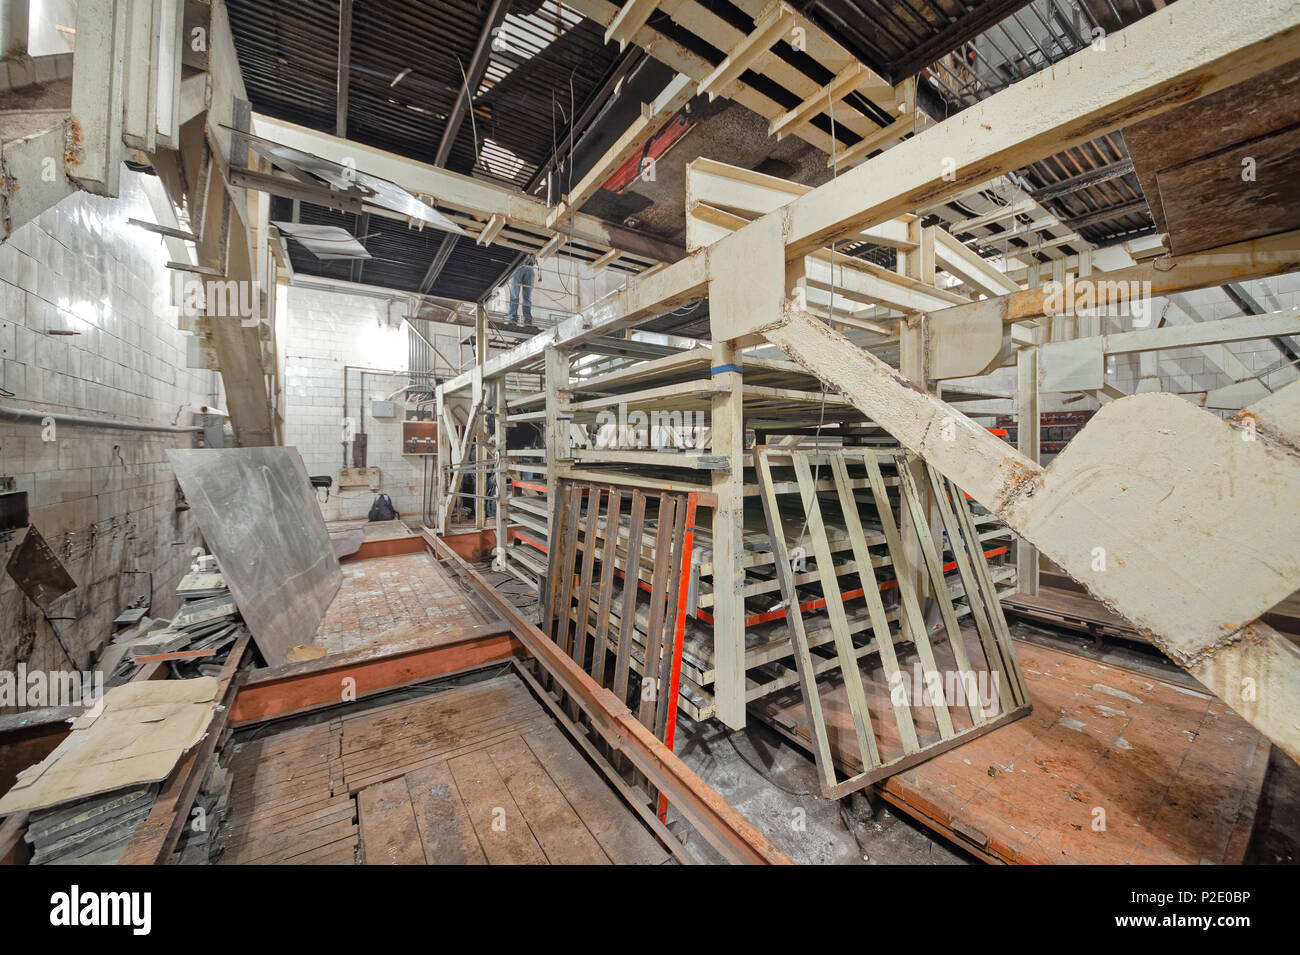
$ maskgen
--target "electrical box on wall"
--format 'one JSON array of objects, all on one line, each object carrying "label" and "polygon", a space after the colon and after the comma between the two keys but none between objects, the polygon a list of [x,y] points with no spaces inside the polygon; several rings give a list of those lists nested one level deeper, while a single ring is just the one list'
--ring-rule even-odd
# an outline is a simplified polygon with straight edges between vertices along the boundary
[{"label": "electrical box on wall", "polygon": [[392,418],[398,415],[397,402],[390,400],[379,400],[372,403],[372,416],[376,418]]}]

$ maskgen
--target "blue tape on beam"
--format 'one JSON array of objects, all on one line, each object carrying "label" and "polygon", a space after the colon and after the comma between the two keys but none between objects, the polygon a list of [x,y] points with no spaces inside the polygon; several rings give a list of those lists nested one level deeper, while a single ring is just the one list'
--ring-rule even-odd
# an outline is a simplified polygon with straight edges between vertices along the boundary
[{"label": "blue tape on beam", "polygon": [[742,366],[735,364],[724,364],[726,365],[714,366],[711,369],[711,376],[727,373],[742,373]]}]

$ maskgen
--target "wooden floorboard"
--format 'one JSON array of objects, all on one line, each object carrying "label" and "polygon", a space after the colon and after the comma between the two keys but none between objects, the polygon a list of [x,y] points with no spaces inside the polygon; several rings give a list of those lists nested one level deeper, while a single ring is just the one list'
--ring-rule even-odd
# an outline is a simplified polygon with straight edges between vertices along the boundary
[{"label": "wooden floorboard", "polygon": [[488,753],[483,750],[456,757],[448,763],[479,841],[491,865],[546,864],[547,858]]},{"label": "wooden floorboard", "polygon": [[660,864],[667,861],[667,855],[654,836],[642,825],[629,822],[627,807],[597,772],[554,724],[544,724],[524,734],[523,738],[595,838],[609,859],[616,864]]},{"label": "wooden floorboard", "polygon": [[609,859],[522,737],[516,736],[509,740],[495,745],[487,750],[516,804],[520,808],[535,838],[551,864],[609,864]]},{"label": "wooden floorboard", "polygon": [[669,859],[665,850],[567,739],[515,675],[505,675],[382,706],[341,712],[329,722],[250,739],[238,746],[230,768],[235,775],[229,816],[222,830],[227,849],[222,863],[376,864],[661,864]]},{"label": "wooden floorboard", "polygon": [[[1015,641],[1033,706],[1033,713],[888,778],[879,787],[885,800],[992,862],[1027,863],[1239,864],[1259,797],[1269,746],[1259,733],[1210,693],[1037,644]],[[757,710],[796,742],[806,735],[799,706],[789,705],[778,711]],[[845,758],[856,758],[851,733],[842,727],[833,735]]]},{"label": "wooden floorboard", "polygon": [[401,865],[424,864],[425,858],[421,842],[409,838],[416,828],[415,817],[405,779],[398,779],[368,787],[357,795],[357,802],[363,852],[367,864],[386,864]]},{"label": "wooden floorboard", "polygon": [[413,807],[416,828],[422,845],[425,860],[428,864],[469,865],[486,865],[487,860],[448,764],[442,761],[404,776]]}]

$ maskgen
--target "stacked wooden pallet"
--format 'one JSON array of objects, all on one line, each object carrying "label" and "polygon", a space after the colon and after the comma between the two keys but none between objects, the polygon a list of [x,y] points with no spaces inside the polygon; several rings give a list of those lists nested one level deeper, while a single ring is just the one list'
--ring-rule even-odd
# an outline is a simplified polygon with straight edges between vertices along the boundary
[{"label": "stacked wooden pallet", "polygon": [[[571,377],[550,400],[542,391],[508,401],[510,423],[545,422],[549,414],[566,429],[565,454],[552,476],[547,447],[511,451],[512,493],[508,500],[506,566],[536,585],[544,573],[549,528],[558,507],[557,495],[545,489],[556,477],[617,485],[654,494],[670,489],[696,495],[700,507],[692,557],[684,584],[686,615],[679,702],[681,711],[698,720],[714,715],[715,652],[713,634],[715,607],[712,520],[715,475],[728,473],[732,463],[711,448],[714,401],[724,392],[714,382],[712,349],[700,346],[593,374],[578,353],[571,357]],[[826,392],[812,375],[785,359],[745,357],[742,408],[744,427],[754,431],[755,440],[806,448],[824,445],[830,455],[847,440],[879,448],[893,443],[844,400]],[[746,701],[795,685],[796,677],[774,564],[775,550],[760,502],[752,449],[741,453],[743,511],[742,564],[744,575]],[[1015,568],[1008,560],[1012,535],[992,516],[977,507],[974,516],[995,583],[1003,593],[1014,589]],[[864,510],[862,518],[873,567],[884,581],[889,614],[897,633],[899,610],[888,593],[893,561],[877,520]],[[827,514],[826,533],[837,577],[855,574],[850,537],[840,515]],[[776,481],[788,518],[786,548],[807,547],[800,522],[793,518],[797,505],[784,496],[798,487],[788,466],[777,466]],[[642,535],[635,567],[638,580],[650,587],[660,560],[653,532]],[[959,617],[969,613],[951,551],[940,537],[950,589]],[[625,554],[632,521],[625,513],[618,524],[617,589],[628,571]],[[826,457],[813,458],[818,493],[833,493]],[[870,623],[860,601],[849,609],[855,635],[868,633]],[[649,620],[638,619],[632,664],[639,667]],[[815,646],[829,638],[824,618],[811,618],[809,636]],[[816,588],[820,570],[811,562],[798,576],[799,585]],[[883,358],[897,360],[897,341],[876,346]],[[952,400],[976,400],[989,395],[959,390],[947,395]],[[884,476],[898,510],[898,477],[890,471]],[[869,493],[865,476],[857,475],[851,480],[858,494]],[[602,524],[596,536],[600,546],[608,529]],[[696,447],[683,438],[703,438]]]}]

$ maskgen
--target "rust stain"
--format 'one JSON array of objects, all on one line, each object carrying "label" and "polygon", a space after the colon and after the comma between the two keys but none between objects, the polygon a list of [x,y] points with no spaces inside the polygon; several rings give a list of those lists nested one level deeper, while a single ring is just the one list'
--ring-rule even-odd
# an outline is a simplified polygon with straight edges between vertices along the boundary
[{"label": "rust stain", "polygon": [[73,166],[80,165],[84,157],[84,152],[82,148],[83,138],[79,122],[75,119],[69,119],[66,140],[64,159],[65,166]]}]

